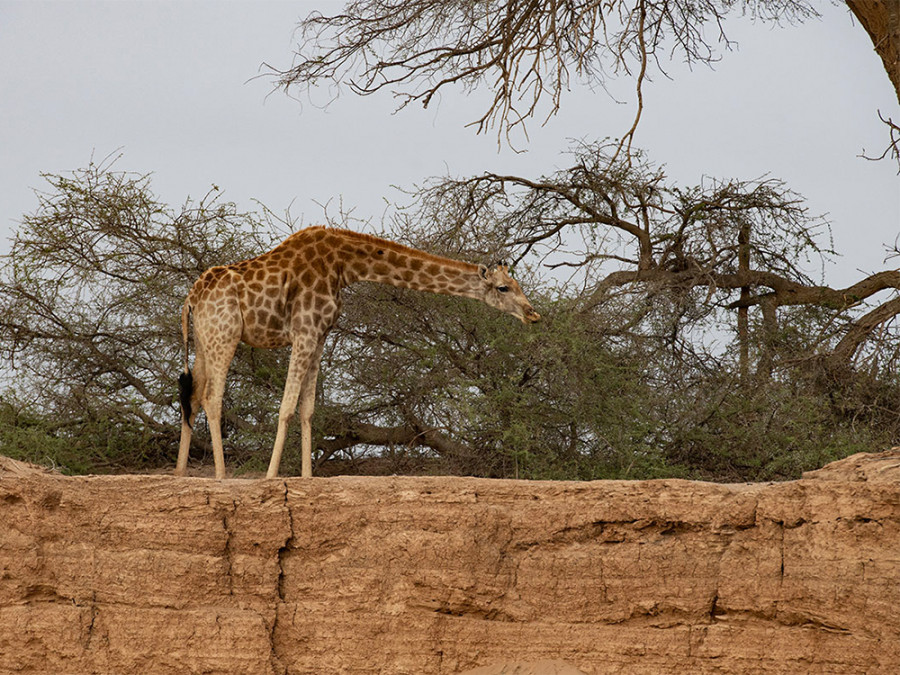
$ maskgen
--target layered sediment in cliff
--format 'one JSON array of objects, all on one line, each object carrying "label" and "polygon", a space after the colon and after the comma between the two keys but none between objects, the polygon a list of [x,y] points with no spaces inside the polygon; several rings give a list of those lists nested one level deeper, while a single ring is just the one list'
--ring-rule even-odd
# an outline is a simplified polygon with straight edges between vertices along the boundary
[{"label": "layered sediment in cliff", "polygon": [[851,457],[790,483],[726,485],[681,481],[562,483],[446,478],[353,478],[220,481],[162,476],[61,477],[7,462],[0,465],[0,673],[417,673],[501,672],[501,664],[550,663],[562,673],[900,673],[900,451]]}]

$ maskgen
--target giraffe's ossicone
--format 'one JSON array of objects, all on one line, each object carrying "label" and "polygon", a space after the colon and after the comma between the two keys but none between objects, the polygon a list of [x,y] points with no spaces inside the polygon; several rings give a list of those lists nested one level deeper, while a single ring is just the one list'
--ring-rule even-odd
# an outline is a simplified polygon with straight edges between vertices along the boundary
[{"label": "giraffe's ossicone", "polygon": [[[354,282],[369,281],[429,292],[473,298],[512,315],[527,324],[541,320],[506,267],[477,265],[437,256],[372,236],[341,229],[312,227],[294,233],[271,251],[252,259],[208,269],[194,282],[182,309],[182,334],[185,354],[184,371],[179,380],[182,410],[182,433],[175,475],[185,475],[194,420],[200,407],[207,413],[217,478],[226,477],[221,429],[222,402],[227,372],[238,344],[242,341],[254,347],[272,348],[290,345],[292,350],[273,452],[267,474],[269,478],[277,476],[289,423],[299,405],[301,424],[302,476],[311,476],[311,425],[319,363],[325,340],[341,309],[341,289]],[[188,341],[190,320],[193,318],[195,355],[193,369],[189,368]]]}]

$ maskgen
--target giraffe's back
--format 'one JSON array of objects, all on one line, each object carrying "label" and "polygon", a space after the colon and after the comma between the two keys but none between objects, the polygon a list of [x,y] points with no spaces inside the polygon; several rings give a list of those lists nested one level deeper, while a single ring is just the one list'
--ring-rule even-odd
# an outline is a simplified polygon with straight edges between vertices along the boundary
[{"label": "giraffe's back", "polygon": [[271,348],[290,344],[298,335],[309,334],[313,336],[331,327],[340,304],[340,274],[339,255],[335,250],[327,229],[316,227],[295,233],[273,249],[257,257],[223,266],[209,268],[195,283],[188,297],[195,313],[203,314],[206,324],[225,323],[229,336],[239,329],[240,339],[254,347]]}]

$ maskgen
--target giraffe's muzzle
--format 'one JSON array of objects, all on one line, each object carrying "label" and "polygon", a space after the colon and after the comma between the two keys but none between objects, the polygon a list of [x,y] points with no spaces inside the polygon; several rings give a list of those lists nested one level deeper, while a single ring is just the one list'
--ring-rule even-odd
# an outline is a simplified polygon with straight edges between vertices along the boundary
[{"label": "giraffe's muzzle", "polygon": [[532,307],[527,307],[524,311],[522,318],[522,322],[526,324],[535,323],[541,320],[540,314],[535,311]]}]

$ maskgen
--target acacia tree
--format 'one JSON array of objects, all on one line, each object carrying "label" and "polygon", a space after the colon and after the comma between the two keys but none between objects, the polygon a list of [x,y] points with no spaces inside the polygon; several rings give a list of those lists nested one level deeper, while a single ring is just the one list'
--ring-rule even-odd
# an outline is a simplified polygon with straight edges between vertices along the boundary
[{"label": "acacia tree", "polygon": [[[12,364],[8,388],[2,395],[4,422],[15,431],[4,440],[6,454],[20,453],[23,427],[59,440],[64,457],[56,460],[73,470],[85,467],[158,465],[177,441],[177,408],[172,379],[180,369],[180,308],[190,284],[207,267],[257,254],[271,243],[270,229],[262,219],[238,212],[233,204],[220,201],[215,189],[197,202],[189,201],[178,211],[161,204],[150,189],[150,176],[113,171],[113,159],[64,175],[43,175],[48,189],[37,193],[38,209],[25,217],[0,268],[0,349]],[[253,406],[241,396],[246,406],[231,407],[230,425],[250,426]],[[236,370],[245,374],[254,361],[239,358]]]},{"label": "acacia tree", "polygon": [[[801,198],[776,180],[730,181],[708,180],[706,184],[687,189],[675,187],[637,151],[625,159],[612,144],[584,144],[575,150],[571,168],[537,179],[488,173],[468,180],[440,182],[425,193],[425,200],[448,203],[428,205],[430,211],[452,213],[443,228],[455,237],[462,228],[478,229],[486,211],[498,228],[490,236],[519,251],[519,259],[533,252],[551,268],[580,270],[590,306],[609,301],[618,293],[652,313],[653,304],[634,297],[669,298],[683,305],[671,320],[695,326],[701,321],[722,321],[722,311],[735,310],[742,373],[748,373],[750,344],[749,307],[760,309],[757,373],[767,376],[771,373],[781,314],[787,307],[814,306],[824,311],[815,351],[831,367],[848,367],[864,352],[867,339],[895,336],[894,325],[900,310],[900,270],[886,270],[868,276],[846,288],[834,288],[814,282],[809,263],[830,253],[828,223],[810,215]],[[883,359],[883,365],[892,364],[896,355]],[[675,324],[672,335],[683,333]]]},{"label": "acacia tree", "polygon": [[[897,411],[900,338],[889,321],[864,344],[874,347],[856,360],[856,371],[835,377],[828,360],[864,311],[846,300],[834,305],[819,303],[822,294],[845,299],[846,292],[818,286],[813,279],[815,263],[830,253],[827,222],[808,213],[800,198],[775,180],[712,182],[692,188],[677,188],[638,152],[609,164],[617,145],[581,145],[571,168],[537,180],[488,174],[465,180],[439,181],[416,192],[390,224],[391,237],[454,256],[506,259],[523,278],[546,321],[523,334],[465,305],[391,289],[354,288],[328,358],[348,398],[333,403],[343,422],[319,446],[326,452],[364,450],[368,431],[389,428],[399,457],[424,446],[438,455],[445,470],[492,475],[579,477],[692,475],[731,480],[785,478],[851,452],[896,443],[900,436]],[[762,311],[748,301],[769,294],[810,295],[809,303],[770,301]],[[892,291],[891,278],[874,278],[870,286]],[[554,266],[556,276],[536,272]]]},{"label": "acacia tree", "polygon": [[[611,78],[624,75],[635,80],[636,113],[632,127],[622,136],[622,148],[629,149],[643,111],[643,85],[655,70],[664,74],[667,61],[679,59],[691,64],[710,64],[720,58],[719,48],[732,46],[727,36],[727,16],[739,12],[769,23],[799,22],[819,15],[815,3],[807,0],[608,0],[538,2],[525,0],[443,2],[439,0],[351,0],[338,15],[311,14],[300,25],[300,42],[293,66],[283,70],[275,69],[277,85],[287,90],[326,83],[364,95],[390,89],[402,107],[416,101],[426,107],[440,91],[455,87],[471,90],[486,86],[493,94],[487,108],[472,123],[479,132],[495,126],[502,137],[536,117],[550,117],[559,110],[563,93],[574,78],[601,87]],[[848,7],[870,36],[900,101],[900,10],[892,0],[847,0]],[[889,130],[890,142],[885,152],[900,162],[900,127],[889,118],[881,117]]]},{"label": "acacia tree", "polygon": [[[495,95],[473,124],[505,135],[536,117],[554,114],[571,79],[634,78],[638,106],[633,124],[618,144],[585,144],[575,149],[571,168],[540,178],[488,174],[467,180],[437,182],[414,196],[415,208],[400,211],[388,234],[412,245],[461,258],[514,260],[546,320],[526,333],[468,303],[378,287],[354,288],[324,359],[315,427],[319,463],[384,447],[396,470],[424,456],[431,470],[525,477],[633,477],[680,474],[733,479],[784,477],[855,449],[900,440],[896,415],[900,345],[896,332],[898,271],[886,270],[841,290],[815,283],[807,264],[828,253],[826,222],[809,216],[800,198],[775,180],[715,181],[687,189],[674,186],[630,144],[642,112],[642,85],[670,54],[701,64],[719,58],[705,31],[711,28],[726,47],[725,22],[730,11],[749,11],[763,21],[802,20],[817,13],[806,1],[642,0],[457,2],[358,0],[336,17],[312,16],[303,23],[301,55],[279,80],[285,88],[328,82],[347,84],[360,95],[391,88],[404,104],[429,101],[444,88],[489,86]],[[0,272],[0,347],[13,361],[15,377],[0,400],[0,440],[5,450],[29,441],[99,455],[87,466],[167,464],[177,431],[173,376],[180,369],[178,310],[189,285],[205,267],[256,255],[273,244],[270,214],[242,214],[212,194],[177,211],[160,204],[149,191],[149,179],[94,165],[69,177],[47,176],[51,189],[24,223]],[[236,462],[267,454],[286,366],[283,352],[241,348],[232,366],[223,431]],[[848,2],[875,42],[895,85],[896,12],[886,2]],[[540,264],[556,269],[557,281],[534,274]],[[724,326],[732,326],[736,340],[719,349]],[[811,379],[796,366],[813,362]],[[871,379],[853,388],[863,370]]]},{"label": "acacia tree", "polygon": [[500,477],[587,478],[662,475],[665,461],[652,444],[653,425],[646,403],[654,394],[646,387],[637,355],[626,357],[609,347],[602,319],[571,313],[572,300],[530,292],[544,313],[542,323],[524,331],[509,321],[500,321],[474,304],[373,286],[353,288],[327,358],[326,392],[341,392],[330,404],[341,423],[325,425],[334,433],[319,442],[324,456],[339,450],[350,454],[365,453],[376,438],[389,450],[381,455],[433,471]]}]

